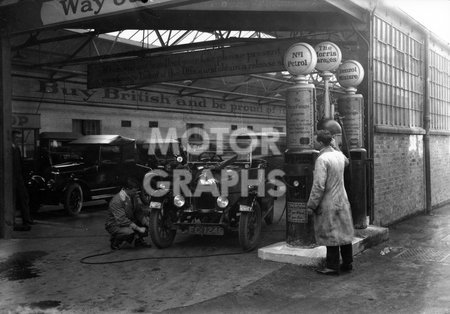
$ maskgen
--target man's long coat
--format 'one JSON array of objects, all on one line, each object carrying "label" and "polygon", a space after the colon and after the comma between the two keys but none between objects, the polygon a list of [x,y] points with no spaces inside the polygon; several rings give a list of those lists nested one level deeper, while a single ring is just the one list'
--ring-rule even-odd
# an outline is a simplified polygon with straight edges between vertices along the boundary
[{"label": "man's long coat", "polygon": [[329,147],[327,147],[321,150],[320,154],[315,163],[313,184],[307,206],[315,211],[314,224],[316,243],[320,245],[331,246],[335,246],[351,244],[354,233],[353,224],[350,206],[344,184],[344,170],[346,165],[348,165],[348,160],[341,152]]}]

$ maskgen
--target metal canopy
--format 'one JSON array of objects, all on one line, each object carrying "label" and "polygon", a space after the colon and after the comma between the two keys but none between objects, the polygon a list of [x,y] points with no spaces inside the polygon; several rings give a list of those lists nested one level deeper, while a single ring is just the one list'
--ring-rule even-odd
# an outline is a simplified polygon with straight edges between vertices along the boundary
[{"label": "metal canopy", "polygon": [[[299,1],[295,0],[262,1],[256,0],[220,0],[163,1],[155,8],[137,8],[131,11],[44,26],[40,18],[42,4],[49,1],[36,0],[17,3],[5,6],[7,28],[12,37],[14,70],[19,71],[45,71],[50,82],[69,80],[86,81],[86,65],[109,60],[119,60],[149,56],[157,56],[222,47],[229,47],[278,39],[292,38],[314,44],[327,40],[337,43],[348,57],[356,56],[359,52],[364,35],[367,31],[367,11],[352,1],[324,0]],[[123,86],[124,88],[151,91],[160,91],[185,96],[193,95],[204,96],[222,100],[236,100],[262,104],[271,103],[284,104],[284,91],[293,83],[291,77],[281,71],[269,73],[217,78],[186,80],[175,82],[159,82],[144,86]],[[321,79],[316,73],[310,78],[317,83]],[[63,30],[63,28],[77,28],[73,30]]]},{"label": "metal canopy", "polygon": [[[347,17],[352,22],[365,22],[367,18],[367,11],[351,0],[312,0],[308,1],[288,0],[274,0],[270,1],[250,0],[154,0],[145,4],[135,1],[107,1],[107,4],[120,3],[125,5],[117,5],[107,14],[102,14],[102,10],[96,8],[93,1],[57,0],[30,0],[7,6],[4,10],[9,33],[14,34],[41,29],[79,28],[90,29],[95,29],[101,32],[108,32],[126,29],[194,29],[208,31],[219,29],[226,30],[257,30],[262,31],[285,30],[292,30],[307,27],[317,30],[332,26],[337,27],[343,22],[347,25]],[[91,11],[81,13],[85,4],[90,4]],[[74,13],[79,14],[84,18],[78,18]]]}]

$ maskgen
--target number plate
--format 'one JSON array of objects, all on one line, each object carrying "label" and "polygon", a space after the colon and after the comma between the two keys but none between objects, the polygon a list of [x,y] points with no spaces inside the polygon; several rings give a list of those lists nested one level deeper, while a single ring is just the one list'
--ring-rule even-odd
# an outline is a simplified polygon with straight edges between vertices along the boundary
[{"label": "number plate", "polygon": [[208,235],[224,235],[224,230],[222,227],[218,226],[207,226],[200,225],[196,226],[189,226],[189,233],[193,234]]},{"label": "number plate", "polygon": [[250,206],[244,205],[240,205],[239,210],[242,212],[252,212],[252,207]]},{"label": "number plate", "polygon": [[161,203],[159,202],[150,202],[150,203],[149,207],[152,208],[160,209],[161,207]]}]

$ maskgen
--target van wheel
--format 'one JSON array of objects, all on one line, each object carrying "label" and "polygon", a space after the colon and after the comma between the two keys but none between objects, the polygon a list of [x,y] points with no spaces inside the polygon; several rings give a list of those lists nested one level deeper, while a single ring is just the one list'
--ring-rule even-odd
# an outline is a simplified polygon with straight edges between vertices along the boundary
[{"label": "van wheel", "polygon": [[80,185],[76,183],[71,183],[68,187],[65,193],[64,198],[64,208],[67,213],[71,216],[77,216],[80,212],[82,208],[83,204],[83,193],[82,189]]}]

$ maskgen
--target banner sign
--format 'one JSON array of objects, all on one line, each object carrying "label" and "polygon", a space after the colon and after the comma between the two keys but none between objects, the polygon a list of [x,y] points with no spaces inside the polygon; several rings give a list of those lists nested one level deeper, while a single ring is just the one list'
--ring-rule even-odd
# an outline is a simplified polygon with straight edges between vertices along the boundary
[{"label": "banner sign", "polygon": [[131,10],[135,10],[139,8],[155,8],[163,5],[165,6],[189,3],[187,0],[150,0],[146,1],[140,0],[51,0],[43,3],[41,9],[41,18],[43,25],[62,23],[71,21],[95,18],[101,16],[115,14],[120,14]]},{"label": "banner sign", "polygon": [[292,44],[293,40],[277,40],[256,44],[225,48],[204,50],[200,51],[159,56],[153,56],[117,61],[105,62],[88,65],[88,88],[137,85],[142,85],[160,82],[178,81],[190,79],[196,79],[212,77],[232,76],[245,74],[275,72],[284,70],[283,59],[286,49]]},{"label": "banner sign", "polygon": [[239,117],[247,116],[255,118],[257,117],[262,118],[284,120],[286,115],[284,105],[263,104],[249,103],[234,101],[227,101],[197,96],[181,96],[162,91],[160,92],[141,89],[131,90],[109,87],[110,88],[87,89],[84,84],[72,82],[49,82],[44,79],[38,79],[14,77],[14,86],[19,87],[13,90],[13,99],[18,100],[37,100],[40,102],[49,102],[53,103],[86,106],[111,107],[138,110],[144,110],[149,109],[184,113],[203,114],[226,114]]}]

